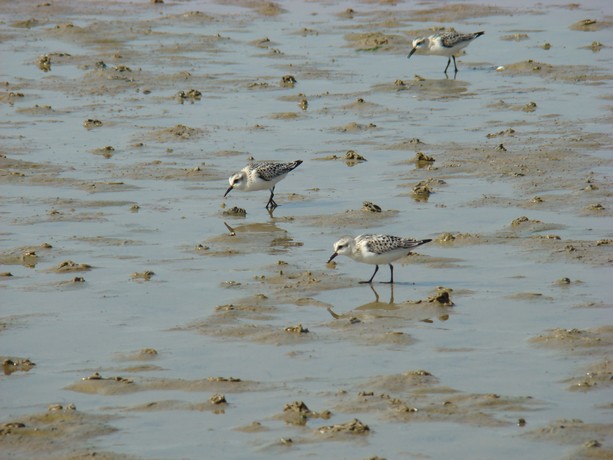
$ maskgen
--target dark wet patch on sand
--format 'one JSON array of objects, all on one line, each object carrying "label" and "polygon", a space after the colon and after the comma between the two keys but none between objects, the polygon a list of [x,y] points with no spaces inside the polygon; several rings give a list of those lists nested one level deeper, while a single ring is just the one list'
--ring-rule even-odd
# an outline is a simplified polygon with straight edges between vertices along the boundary
[{"label": "dark wet patch on sand", "polygon": [[[382,376],[360,385],[363,389],[356,392],[348,392],[333,409],[335,412],[348,413],[373,413],[390,421],[407,423],[411,422],[438,421],[496,427],[512,426],[513,422],[509,421],[510,417],[539,409],[542,404],[529,397],[507,397],[496,394],[467,394],[446,386],[441,386],[438,379],[427,370],[412,370],[401,374]],[[505,419],[499,418],[502,413]]]},{"label": "dark wet patch on sand", "polygon": [[[117,417],[109,415],[90,414],[78,411],[73,404],[65,406],[58,404],[52,404],[47,412],[12,419],[0,425],[0,445],[4,455],[12,455],[19,457],[74,458],[69,455],[76,455],[74,452],[97,436],[107,435],[116,431],[109,423]],[[112,458],[131,458],[121,456],[117,457],[113,454]],[[105,458],[103,454],[100,458]]]},{"label": "dark wet patch on sand", "polygon": [[119,395],[147,391],[179,391],[194,392],[227,393],[254,391],[259,391],[267,387],[259,383],[232,377],[211,377],[203,379],[193,380],[137,377],[131,378],[120,376],[105,376],[96,372],[64,388],[68,390],[86,394]]}]

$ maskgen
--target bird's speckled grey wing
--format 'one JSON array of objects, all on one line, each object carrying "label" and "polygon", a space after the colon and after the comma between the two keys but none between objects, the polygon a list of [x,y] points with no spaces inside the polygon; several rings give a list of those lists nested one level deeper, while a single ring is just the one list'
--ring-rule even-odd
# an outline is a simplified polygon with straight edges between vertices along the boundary
[{"label": "bird's speckled grey wing", "polygon": [[360,235],[357,239],[357,243],[363,242],[369,252],[377,254],[383,254],[390,251],[400,249],[405,249],[409,250],[418,246],[424,244],[425,240],[418,240],[388,235]]},{"label": "bird's speckled grey wing", "polygon": [[262,180],[269,181],[279,176],[286,174],[291,171],[302,162],[281,163],[269,162],[261,162],[259,163],[253,163],[252,166],[255,169],[256,173]]},{"label": "bird's speckled grey wing", "polygon": [[452,33],[440,34],[442,47],[451,48],[455,46],[459,43],[472,40],[477,37],[483,34],[483,32],[471,33],[465,34],[454,32],[450,32]]}]

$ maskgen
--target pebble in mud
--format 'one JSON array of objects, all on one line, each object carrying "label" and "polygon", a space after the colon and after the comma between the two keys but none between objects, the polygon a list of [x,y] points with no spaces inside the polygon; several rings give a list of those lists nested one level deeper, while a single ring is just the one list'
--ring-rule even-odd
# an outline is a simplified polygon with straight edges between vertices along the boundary
[{"label": "pebble in mud", "polygon": [[103,124],[100,120],[94,119],[88,119],[83,122],[83,126],[87,129],[90,129],[102,126]]},{"label": "pebble in mud", "polygon": [[47,72],[51,70],[51,60],[50,56],[46,55],[43,55],[38,58],[37,64],[39,68],[45,72]]},{"label": "pebble in mud", "polygon": [[511,226],[514,227],[518,227],[524,224],[531,223],[542,223],[541,221],[529,219],[529,218],[525,216],[522,216],[515,219],[511,222]]},{"label": "pebble in mud", "polygon": [[155,274],[153,271],[147,270],[143,272],[135,272],[131,274],[131,278],[134,279],[141,279],[145,281],[149,281]]},{"label": "pebble in mud", "polygon": [[415,157],[414,161],[419,164],[420,163],[426,163],[430,164],[436,161],[435,160],[432,156],[427,155],[422,152],[417,152],[415,156]]},{"label": "pebble in mud", "polygon": [[32,250],[28,250],[21,254],[20,259],[21,264],[25,266],[30,268],[34,268],[36,266],[38,257],[35,251]]},{"label": "pebble in mud", "polygon": [[572,281],[568,277],[564,277],[559,279],[554,283],[561,286],[565,286],[570,285]]},{"label": "pebble in mud", "polygon": [[81,378],[82,381],[113,381],[121,383],[130,384],[134,383],[132,379],[126,378],[120,376],[110,377],[103,377],[99,372],[95,372],[89,376]]},{"label": "pebble in mud", "polygon": [[604,45],[600,42],[596,41],[593,41],[590,46],[589,48],[594,52],[598,52],[602,49]]},{"label": "pebble in mud", "polygon": [[488,138],[494,138],[504,136],[511,136],[515,134],[515,130],[511,128],[506,129],[508,130],[504,130],[494,133],[490,133],[485,136]]},{"label": "pebble in mud", "polygon": [[294,76],[290,75],[286,75],[282,77],[281,82],[281,86],[286,87],[293,88],[297,82],[296,78]]},{"label": "pebble in mud", "polygon": [[589,19],[584,19],[577,22],[571,25],[570,27],[572,30],[585,31],[596,31],[610,26],[611,25],[604,22],[601,23],[594,19],[588,18]]},{"label": "pebble in mud", "polygon": [[77,409],[75,404],[71,403],[65,406],[64,405],[55,403],[57,404],[52,404],[48,406],[48,410],[49,412],[60,411],[76,411]]},{"label": "pebble in mud", "polygon": [[125,65],[117,65],[113,67],[114,70],[118,72],[132,72],[132,69],[129,67]]},{"label": "pebble in mud", "polygon": [[16,358],[4,358],[2,361],[2,370],[5,375],[10,375],[15,372],[27,372],[37,365],[28,359]]},{"label": "pebble in mud", "polygon": [[82,264],[76,263],[70,260],[62,262],[56,266],[55,271],[59,273],[64,272],[85,271],[89,271],[92,267],[88,264]]},{"label": "pebble in mud", "polygon": [[352,162],[356,163],[359,162],[366,161],[366,158],[365,158],[354,150],[347,150],[347,153],[345,153],[345,159],[347,163]]},{"label": "pebble in mud", "polygon": [[191,89],[187,91],[180,90],[176,95],[176,99],[182,104],[187,100],[191,102],[197,101],[201,100],[203,94],[199,91],[194,89]]},{"label": "pebble in mud", "polygon": [[536,110],[537,106],[538,105],[534,102],[530,102],[523,106],[522,110],[525,112],[533,112]]},{"label": "pebble in mud", "polygon": [[226,216],[245,217],[247,215],[247,211],[244,209],[235,206],[231,208],[223,211],[222,213],[225,217]]},{"label": "pebble in mud", "polygon": [[365,424],[358,419],[352,419],[354,420],[345,423],[319,427],[317,431],[322,434],[344,433],[351,434],[368,434],[370,430],[369,426]]},{"label": "pebble in mud", "polygon": [[605,208],[602,204],[598,203],[594,204],[592,204],[587,207],[588,210],[595,211],[604,211],[605,209]]},{"label": "pebble in mud", "polygon": [[223,377],[219,376],[217,377],[209,377],[208,376],[207,381],[212,382],[222,382],[237,383],[243,381],[239,378],[229,377]]},{"label": "pebble in mud", "polygon": [[433,296],[428,297],[427,302],[432,303],[438,303],[445,306],[454,306],[454,304],[450,297],[450,293],[454,290],[450,288],[438,287],[436,292]]},{"label": "pebble in mud", "polygon": [[226,401],[225,395],[217,393],[212,396],[209,399],[210,402],[215,405],[227,404],[227,399]]},{"label": "pebble in mud", "polygon": [[297,334],[302,334],[309,333],[308,329],[303,327],[301,323],[296,325],[287,327],[284,329],[286,333],[287,332]]},{"label": "pebble in mud", "polygon": [[364,201],[363,203],[362,210],[369,212],[373,212],[378,213],[382,212],[382,208],[380,206],[369,201]]},{"label": "pebble in mud", "polygon": [[314,418],[329,419],[332,414],[328,409],[320,412],[316,412],[309,409],[307,405],[302,401],[295,401],[291,403],[285,404],[282,417],[287,424],[301,425],[305,425],[309,419]]},{"label": "pebble in mud", "polygon": [[112,157],[115,150],[115,148],[109,145],[104,147],[91,150],[92,154],[100,155],[107,159]]},{"label": "pebble in mud", "polygon": [[421,181],[413,187],[412,192],[413,198],[417,201],[427,201],[429,197],[433,192],[431,187],[427,181]]}]

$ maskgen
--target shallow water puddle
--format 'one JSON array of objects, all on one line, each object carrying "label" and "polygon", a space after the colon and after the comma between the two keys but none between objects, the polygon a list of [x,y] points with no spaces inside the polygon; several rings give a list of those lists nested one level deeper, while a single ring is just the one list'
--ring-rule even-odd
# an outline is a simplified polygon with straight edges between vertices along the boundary
[{"label": "shallow water puddle", "polygon": [[[613,253],[610,139],[606,99],[611,92],[610,9],[606,1],[577,6],[517,4],[480,5],[289,2],[75,3],[7,3],[0,14],[3,43],[1,78],[0,233],[0,341],[3,364],[0,446],[7,455],[46,458],[94,454],[120,458],[200,458],[204,448],[211,457],[253,458],[321,456],[327,457],[444,458],[461,451],[468,457],[602,458],[613,450],[609,405],[611,336],[609,283]],[[374,269],[340,257],[327,266],[334,240],[367,232],[434,239],[394,265],[396,284],[360,285]],[[274,190],[279,206],[271,216],[264,208],[269,192],[233,193],[224,199],[228,176],[251,159],[304,162]],[[444,76],[445,57],[407,56],[412,38],[442,26],[466,32],[486,30],[458,59],[459,74]],[[375,281],[387,280],[389,268],[382,265]]]}]

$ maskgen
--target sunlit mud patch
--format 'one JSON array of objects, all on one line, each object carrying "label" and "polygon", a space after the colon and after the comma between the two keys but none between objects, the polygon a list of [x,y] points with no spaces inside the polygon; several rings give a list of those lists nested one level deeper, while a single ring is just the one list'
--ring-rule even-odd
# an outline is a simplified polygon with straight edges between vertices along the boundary
[{"label": "sunlit mud patch", "polygon": [[568,389],[572,391],[586,391],[613,387],[613,363],[608,358],[604,358],[601,360],[594,363],[586,368],[584,374],[570,378],[564,383],[569,383]]},{"label": "sunlit mud patch", "polygon": [[168,400],[154,401],[133,406],[123,409],[127,412],[143,412],[166,411],[187,411],[210,412],[218,414],[223,414],[230,406],[225,396],[218,393],[216,393],[207,400],[202,402],[192,403],[176,400]]},{"label": "sunlit mud patch", "polygon": [[[15,372],[27,372],[31,370],[36,364],[27,358],[10,357],[6,356],[0,356],[0,361],[2,364],[2,370],[5,375],[10,375]],[[0,332],[2,329],[0,325]]]},{"label": "sunlit mud patch", "polygon": [[63,169],[59,166],[42,163],[38,163],[15,159],[8,157],[4,154],[0,154],[0,183],[19,184],[46,185],[65,185],[76,182],[68,179],[63,179],[57,178]]},{"label": "sunlit mud patch", "polygon": [[269,254],[280,254],[288,252],[292,247],[302,246],[303,243],[293,239],[290,233],[273,222],[265,222],[263,223],[252,223],[235,226],[229,223],[231,229],[229,232],[210,238],[202,243],[198,244],[194,250],[199,254],[205,256],[225,256],[265,252]]},{"label": "sunlit mud patch", "polygon": [[345,35],[345,39],[347,46],[353,48],[357,51],[368,52],[382,51],[387,52],[401,51],[410,48],[410,41],[405,37],[400,35],[386,34],[379,32],[368,32],[366,33],[352,33]]},{"label": "sunlit mud patch", "polygon": [[317,433],[326,437],[326,439],[333,440],[348,440],[350,437],[358,435],[366,435],[370,433],[370,429],[369,426],[358,419],[354,419],[347,422],[331,425],[321,426],[316,429]]},{"label": "sunlit mud patch", "polygon": [[[543,235],[533,235],[529,238],[524,238],[519,241],[523,249],[529,250],[533,255],[539,255],[539,259],[545,262],[570,262],[586,264],[596,266],[609,267],[613,258],[613,245],[607,244],[599,244],[599,241],[572,240],[565,240],[554,234],[545,234]],[[513,239],[510,237],[507,242],[512,243]]]},{"label": "sunlit mud patch", "polygon": [[611,76],[603,73],[595,67],[572,65],[556,66],[542,62],[529,60],[505,65],[496,69],[500,72],[508,75],[519,76],[536,76],[547,79],[554,79],[557,81],[563,81],[571,83],[582,82],[590,84],[599,84],[604,81],[611,81]]},{"label": "sunlit mud patch", "polygon": [[338,282],[334,276],[330,277],[320,272],[316,273],[286,268],[287,264],[283,263],[280,267],[287,271],[271,276],[267,275],[255,276],[265,291],[276,290],[272,299],[262,293],[238,300],[232,303],[217,306],[214,313],[206,318],[176,328],[174,330],[191,331],[215,337],[236,340],[249,340],[257,342],[278,345],[288,345],[304,343],[318,338],[307,326],[287,319],[282,322],[281,317],[287,317],[287,312],[283,305],[313,306],[322,307],[321,303],[308,296],[324,289],[338,289]]},{"label": "sunlit mud patch", "polygon": [[30,268],[34,268],[39,263],[46,260],[48,257],[52,248],[51,244],[45,243],[38,245],[34,245],[11,249],[4,251],[0,253],[0,265],[21,265]]},{"label": "sunlit mud patch", "polygon": [[[489,6],[481,4],[467,4],[456,3],[439,7],[429,7],[412,11],[410,16],[412,21],[441,23],[456,22],[469,18],[474,18],[503,15],[509,15],[513,13],[512,11],[504,8],[493,6]],[[434,31],[429,32],[434,34]]]},{"label": "sunlit mud patch", "polygon": [[591,32],[595,31],[613,27],[613,23],[610,21],[604,21],[595,19],[588,18],[579,21],[571,25],[570,30],[587,31]]},{"label": "sunlit mud patch", "polygon": [[546,333],[529,339],[534,344],[576,354],[588,354],[593,356],[594,353],[613,349],[613,326],[603,326],[603,327],[592,329],[579,329],[575,328],[569,329],[554,329]]},{"label": "sunlit mud patch", "polygon": [[548,426],[530,431],[523,435],[535,440],[548,441],[552,441],[563,444],[576,446],[576,451],[568,458],[595,459],[607,459],[613,457],[613,424],[609,423],[585,423],[579,419],[561,419],[550,423]]},{"label": "sunlit mud patch", "polygon": [[[284,303],[300,304],[305,296],[310,296],[323,291],[337,289],[347,287],[352,285],[337,274],[331,273],[327,270],[321,270],[305,269],[303,266],[293,265],[283,261],[279,261],[276,265],[268,267],[268,273],[255,276],[255,280],[260,283],[261,287],[270,290],[274,291],[276,299]],[[326,261],[322,261],[323,266]]]},{"label": "sunlit mud patch", "polygon": [[184,327],[176,328],[176,330],[194,331],[201,334],[224,339],[237,340],[247,340],[259,343],[278,345],[291,345],[307,343],[314,339],[314,335],[300,324],[287,326],[279,324],[279,320],[270,316],[269,314],[277,309],[273,307],[264,308],[265,313],[260,314],[254,305],[225,305],[217,307],[216,313],[204,320],[191,323]]},{"label": "sunlit mud patch", "polygon": [[151,132],[148,137],[153,140],[159,142],[187,141],[199,139],[201,137],[206,134],[204,128],[195,128],[180,124],[173,127],[157,129]]},{"label": "sunlit mud patch", "polygon": [[347,393],[333,409],[335,412],[348,413],[373,413],[387,420],[406,423],[430,421],[449,422],[483,426],[508,426],[512,423],[508,419],[519,413],[536,410],[543,405],[528,397],[507,397],[496,394],[468,394],[439,384],[439,379],[426,370],[413,370],[399,374],[377,377],[360,385],[357,391]]},{"label": "sunlit mud patch", "polygon": [[158,358],[158,351],[152,348],[145,348],[138,351],[127,353],[118,353],[114,355],[113,360],[118,363],[122,363],[126,362],[131,364],[120,369],[117,371],[124,373],[149,372],[164,370],[163,368],[151,363]]},{"label": "sunlit mud patch", "polygon": [[590,329],[554,329],[546,333],[530,339],[533,344],[558,350],[559,352],[570,353],[574,355],[588,356],[592,358],[600,357],[598,361],[584,367],[585,372],[581,375],[571,377],[563,382],[570,385],[566,388],[571,391],[588,391],[613,387],[613,365],[609,359],[609,355],[613,349],[613,326],[609,325],[598,328]]},{"label": "sunlit mud patch", "polygon": [[453,99],[463,97],[468,97],[473,95],[468,88],[468,82],[460,80],[454,80],[442,78],[427,79],[416,74],[412,80],[407,79],[397,80],[392,82],[377,84],[372,86],[372,92],[393,92],[404,91],[423,99]]},{"label": "sunlit mud patch", "polygon": [[[345,229],[362,229],[371,227],[381,225],[382,221],[396,217],[400,212],[396,210],[383,210],[380,212],[371,212],[362,208],[357,210],[347,210],[343,212],[327,215],[316,215],[296,217],[296,220],[303,221],[306,225],[318,227],[323,227]],[[329,242],[331,247],[333,242]]]},{"label": "sunlit mud patch", "polygon": [[214,168],[204,164],[205,163],[189,167],[185,167],[171,160],[167,161],[155,160],[155,161],[144,163],[138,163],[119,169],[114,169],[113,173],[116,178],[124,178],[140,180],[171,180],[194,181],[201,181],[205,182],[218,181],[226,178],[225,175]]},{"label": "sunlit mud patch", "polygon": [[327,410],[323,410],[318,412],[312,410],[302,401],[295,401],[284,405],[282,413],[275,416],[274,418],[282,420],[287,424],[292,425],[305,426],[310,419],[321,419],[328,420],[332,415],[331,411]]},{"label": "sunlit mud patch", "polygon": [[[382,299],[375,288],[371,287],[375,296],[375,300],[355,307],[348,311],[343,311],[341,306],[330,307],[326,308],[333,319],[324,325],[329,329],[327,334],[335,340],[342,339],[369,346],[386,346],[394,349],[411,345],[415,342],[411,335],[403,331],[402,329],[421,322],[431,324],[435,327],[449,320],[453,304],[449,296],[450,289],[440,288],[431,296],[424,300],[414,300],[395,301],[392,288],[388,299]],[[324,332],[320,331],[319,335],[324,336]]]},{"label": "sunlit mud patch", "polygon": [[254,391],[264,389],[260,382],[248,381],[233,377],[214,377],[192,380],[157,378],[129,378],[118,376],[104,376],[96,372],[64,388],[68,390],[86,394],[113,395],[120,395],[146,391],[174,391],[220,393],[232,393]]},{"label": "sunlit mud patch", "polygon": [[[118,418],[108,415],[93,415],[77,411],[73,403],[66,406],[52,404],[47,412],[17,418],[0,424],[0,446],[4,456],[18,458],[35,458],[48,457],[51,452],[55,458],[81,458],[77,451],[86,456],[85,450],[81,447],[91,442],[92,438],[109,434],[117,431],[108,423],[112,420]],[[122,458],[122,456],[117,457],[113,454],[113,458]],[[100,458],[105,458],[103,452]]]}]

